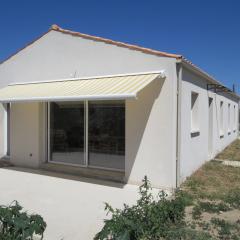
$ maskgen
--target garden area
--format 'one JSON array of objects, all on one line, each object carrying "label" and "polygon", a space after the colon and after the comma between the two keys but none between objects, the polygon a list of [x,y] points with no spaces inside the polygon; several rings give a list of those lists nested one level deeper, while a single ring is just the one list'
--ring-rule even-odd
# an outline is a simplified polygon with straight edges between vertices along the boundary
[{"label": "garden area", "polygon": [[[199,240],[215,240],[219,239],[228,240],[232,239],[235,240],[240,239],[240,167],[227,166],[218,161],[213,160],[205,164],[183,183],[181,187],[172,196],[168,196],[161,190],[157,196],[152,194],[150,181],[145,176],[143,183],[139,190],[140,197],[136,204],[132,206],[124,205],[122,209],[113,209],[107,202],[105,209],[111,215],[111,219],[105,220],[105,224],[102,230],[96,235],[95,239],[103,240],[107,239],[120,240],[158,240],[165,239],[188,240],[192,239]],[[240,141],[237,140],[220,154],[219,153],[218,158],[226,159],[238,160],[240,156]]]},{"label": "garden area", "polygon": [[[190,177],[172,194],[167,195],[163,190],[156,193],[156,189],[151,189],[151,184],[147,177],[144,177],[142,185],[139,188],[139,197],[135,204],[127,205],[126,204],[119,208],[114,208],[109,204],[105,202],[105,210],[107,215],[102,228],[95,236],[95,240],[236,240],[240,239],[240,167],[228,166],[224,165],[223,162],[213,160],[205,164]],[[0,239],[7,240],[28,240],[45,239],[44,234],[47,224],[43,218],[37,214],[30,214],[14,200],[9,206],[0,206]],[[238,161],[240,145],[240,141],[237,140],[216,157],[219,159],[225,159]],[[31,175],[31,181],[35,176]],[[95,214],[92,218],[96,218]]]},{"label": "garden area", "polygon": [[224,151],[217,155],[216,159],[227,160],[240,161],[240,139],[235,140],[232,144],[231,144],[227,147],[226,148]]}]

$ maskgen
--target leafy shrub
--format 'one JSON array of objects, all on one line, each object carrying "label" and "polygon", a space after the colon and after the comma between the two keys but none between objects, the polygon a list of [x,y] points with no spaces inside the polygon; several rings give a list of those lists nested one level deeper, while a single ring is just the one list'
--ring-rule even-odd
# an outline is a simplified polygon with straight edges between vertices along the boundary
[{"label": "leafy shrub", "polygon": [[210,239],[207,234],[196,233],[198,232],[187,227],[184,221],[185,211],[185,207],[191,200],[189,197],[177,192],[174,199],[167,199],[167,195],[162,191],[160,191],[156,200],[151,193],[151,186],[147,178],[145,177],[142,185],[139,189],[140,197],[136,205],[130,206],[125,204],[122,210],[120,209],[113,209],[109,204],[105,203],[105,210],[111,214],[111,219],[105,220],[105,224],[101,231],[95,236],[95,240],[113,239],[116,240],[147,240],[170,239]]},{"label": "leafy shrub", "polygon": [[30,215],[23,211],[22,210],[23,208],[19,205],[17,201],[14,201],[11,205],[7,206],[0,206],[0,239],[5,240],[32,240],[34,236],[39,236],[42,240],[46,225],[46,224],[41,216],[34,214]]}]

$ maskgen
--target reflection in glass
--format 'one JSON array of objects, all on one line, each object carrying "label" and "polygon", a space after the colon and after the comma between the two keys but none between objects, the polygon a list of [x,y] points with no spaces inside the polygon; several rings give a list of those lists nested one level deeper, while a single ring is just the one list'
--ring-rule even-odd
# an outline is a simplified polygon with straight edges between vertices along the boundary
[{"label": "reflection in glass", "polygon": [[52,161],[65,163],[76,164],[84,164],[84,102],[51,102],[50,105],[50,160]]},{"label": "reflection in glass", "polygon": [[88,122],[89,134],[89,144],[88,148],[89,152],[89,165],[94,166],[108,168],[120,169],[124,169],[125,155],[125,103],[122,101],[98,101],[94,102],[89,102],[89,113]]}]

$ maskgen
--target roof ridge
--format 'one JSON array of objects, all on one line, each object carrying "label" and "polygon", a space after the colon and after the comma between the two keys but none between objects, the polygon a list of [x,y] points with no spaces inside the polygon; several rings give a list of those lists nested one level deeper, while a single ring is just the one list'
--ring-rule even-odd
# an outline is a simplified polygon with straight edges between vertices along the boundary
[{"label": "roof ridge", "polygon": [[162,51],[156,50],[149,48],[142,47],[137,45],[131,44],[126,43],[109,39],[92,35],[87,34],[74,31],[61,28],[57,24],[53,24],[50,28],[49,30],[57,31],[62,33],[69,34],[74,36],[78,36],[83,38],[90,39],[97,41],[99,41],[114,45],[127,48],[134,50],[140,51],[146,53],[155,55],[160,56],[173,58],[180,59],[182,58],[182,55],[164,52]]}]

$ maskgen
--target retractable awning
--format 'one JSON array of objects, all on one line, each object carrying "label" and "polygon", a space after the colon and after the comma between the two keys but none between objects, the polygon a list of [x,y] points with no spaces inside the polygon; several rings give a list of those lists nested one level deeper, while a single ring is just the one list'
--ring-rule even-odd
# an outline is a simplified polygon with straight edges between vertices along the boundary
[{"label": "retractable awning", "polygon": [[148,73],[125,75],[120,75],[88,78],[78,79],[50,81],[31,83],[19,83],[10,85],[4,88],[0,89],[0,102],[15,102],[38,101],[62,101],[91,100],[120,99],[138,98],[137,97],[138,92],[148,85],[154,80],[159,78],[161,79],[165,77],[164,72],[160,72],[156,73]]}]

